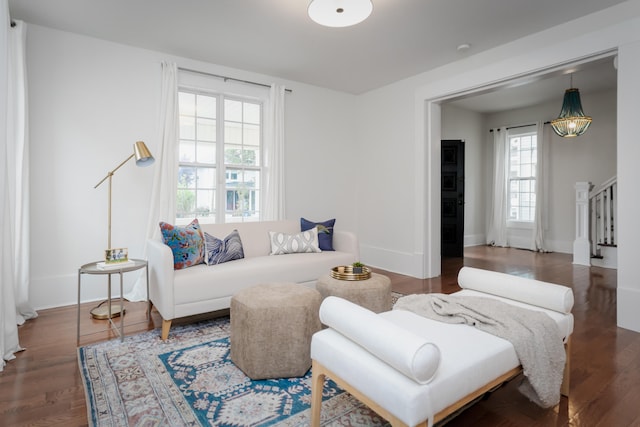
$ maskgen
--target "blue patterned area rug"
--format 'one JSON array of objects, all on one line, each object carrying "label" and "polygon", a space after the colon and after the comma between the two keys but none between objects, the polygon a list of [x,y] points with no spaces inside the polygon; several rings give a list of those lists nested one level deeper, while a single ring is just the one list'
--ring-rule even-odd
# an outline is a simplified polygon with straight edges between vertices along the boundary
[{"label": "blue patterned area rug", "polygon": [[[253,381],[230,361],[229,322],[228,317],[190,325],[173,327],[169,339],[163,343],[157,330],[126,337],[123,343],[116,340],[89,345],[78,349],[79,364],[86,395],[89,426],[216,426],[223,427],[274,426],[283,427],[310,425],[311,371],[301,378]],[[354,398],[340,389],[328,380],[323,391],[322,426],[386,426],[386,422]]]}]

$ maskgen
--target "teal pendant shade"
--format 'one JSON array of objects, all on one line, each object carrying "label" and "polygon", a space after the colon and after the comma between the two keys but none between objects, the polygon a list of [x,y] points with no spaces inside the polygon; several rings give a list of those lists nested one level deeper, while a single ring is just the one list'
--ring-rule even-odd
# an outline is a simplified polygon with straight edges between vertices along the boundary
[{"label": "teal pendant shade", "polygon": [[557,119],[551,121],[551,125],[556,134],[562,137],[574,137],[582,135],[588,128],[592,122],[592,118],[584,115],[581,104],[580,94],[578,88],[570,88],[565,91],[563,103],[560,115]]}]

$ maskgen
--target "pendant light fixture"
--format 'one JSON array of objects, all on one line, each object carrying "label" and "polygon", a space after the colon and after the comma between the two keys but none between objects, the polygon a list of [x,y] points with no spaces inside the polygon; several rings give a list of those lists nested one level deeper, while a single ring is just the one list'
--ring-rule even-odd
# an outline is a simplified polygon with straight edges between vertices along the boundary
[{"label": "pendant light fixture", "polygon": [[308,15],[312,20],[321,25],[331,27],[345,27],[354,25],[363,21],[371,14],[373,7],[371,0],[312,0],[308,7]]},{"label": "pendant light fixture", "polygon": [[584,115],[581,104],[580,94],[578,89],[573,87],[571,74],[570,88],[565,91],[561,112],[558,118],[551,121],[551,125],[556,134],[562,137],[574,137],[582,135],[588,128],[592,122],[592,118]]}]

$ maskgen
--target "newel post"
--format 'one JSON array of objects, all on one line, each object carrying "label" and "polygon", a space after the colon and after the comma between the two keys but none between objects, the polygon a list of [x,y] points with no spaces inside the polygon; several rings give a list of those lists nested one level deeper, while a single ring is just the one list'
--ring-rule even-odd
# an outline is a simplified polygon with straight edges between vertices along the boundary
[{"label": "newel post", "polygon": [[578,182],[575,184],[576,194],[576,237],[573,244],[573,264],[591,266],[591,247],[589,237],[589,195],[592,185],[590,182]]}]

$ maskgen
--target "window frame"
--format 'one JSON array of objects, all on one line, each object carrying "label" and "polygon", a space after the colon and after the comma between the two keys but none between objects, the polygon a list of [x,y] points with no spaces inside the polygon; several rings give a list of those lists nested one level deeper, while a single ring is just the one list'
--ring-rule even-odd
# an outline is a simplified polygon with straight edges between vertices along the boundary
[{"label": "window frame", "polygon": [[[506,174],[507,195],[506,200],[506,215],[508,228],[531,229],[534,227],[536,210],[535,205],[538,200],[533,200],[533,206],[529,206],[532,216],[532,220],[514,219],[510,219],[511,215],[512,206],[511,202],[512,198],[511,186],[513,181],[517,182],[528,181],[532,182],[534,186],[538,185],[537,161],[538,149],[538,139],[539,135],[535,126],[525,126],[514,130],[509,130],[507,134],[507,146],[508,148]],[[535,137],[535,150],[531,150],[531,160],[532,174],[528,176],[511,177],[512,162],[511,149],[512,139],[517,138],[522,138],[524,137]],[[536,191],[534,190],[529,193],[535,198]],[[520,157],[524,150],[519,149]],[[520,209],[523,206],[519,205]]]},{"label": "window frame", "polygon": [[[255,97],[229,94],[220,91],[178,86],[178,94],[183,93],[211,97],[216,99],[215,127],[215,163],[200,163],[196,157],[194,162],[182,161],[179,155],[177,165],[179,171],[181,167],[210,168],[214,169],[214,215],[207,217],[198,216],[197,210],[179,218],[176,205],[176,225],[186,225],[196,217],[202,224],[217,223],[255,222],[262,220],[263,204],[263,199],[255,192],[262,193],[265,173],[264,162],[265,105],[263,100]],[[227,145],[225,141],[225,100],[229,100],[258,105],[259,111],[258,152],[257,165],[227,163],[225,156],[225,149]],[[229,189],[226,177],[229,170],[242,173],[249,171],[257,174],[258,187],[253,190],[249,198],[255,202],[252,211],[258,216],[246,216],[243,211],[240,216],[235,216],[227,211],[227,201]],[[179,125],[178,140],[179,147],[183,140]],[[196,174],[196,183],[193,189],[196,194],[199,187],[197,183],[197,171]],[[240,123],[241,127],[247,123],[242,116]],[[197,132],[194,137],[195,145],[199,142]],[[176,198],[181,188],[177,187]],[[178,116],[182,115],[179,107]],[[241,145],[245,144],[241,137]],[[194,117],[198,118],[196,110]],[[238,220],[229,220],[236,217]]]}]

